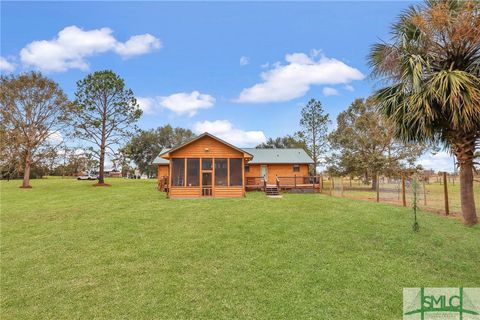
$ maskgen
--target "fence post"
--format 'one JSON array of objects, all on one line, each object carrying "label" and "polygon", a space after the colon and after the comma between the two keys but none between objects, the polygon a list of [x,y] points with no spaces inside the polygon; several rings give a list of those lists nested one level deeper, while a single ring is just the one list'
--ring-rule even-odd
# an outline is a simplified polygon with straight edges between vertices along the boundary
[{"label": "fence post", "polygon": [[449,214],[449,208],[448,193],[447,180],[447,176],[446,172],[443,172],[444,188],[444,192],[445,208],[445,212],[448,217]]},{"label": "fence post", "polygon": [[379,178],[379,174],[377,171],[376,176],[376,202],[379,202],[380,199],[379,194],[379,186],[380,182]]},{"label": "fence post", "polygon": [[423,186],[424,200],[424,204],[426,207],[427,203],[426,191],[425,184],[425,176],[423,179]]},{"label": "fence post", "polygon": [[320,178],[319,185],[320,183],[319,188],[320,186],[320,191],[318,192],[322,193],[323,189],[323,175],[321,175]]},{"label": "fence post", "polygon": [[296,190],[296,173],[294,176],[294,187]]},{"label": "fence post", "polygon": [[405,176],[402,172],[402,203],[405,208],[406,206],[406,193],[405,180]]},{"label": "fence post", "polygon": [[333,192],[334,183],[333,182],[333,178],[334,177],[330,176],[331,183],[330,184],[330,196],[332,196]]},{"label": "fence post", "polygon": [[345,196],[344,195],[343,192],[344,194],[343,181],[343,176],[340,177],[341,191],[341,197]]},{"label": "fence post", "polygon": [[427,203],[427,189],[425,189],[425,177],[423,177],[423,203],[426,207]]}]

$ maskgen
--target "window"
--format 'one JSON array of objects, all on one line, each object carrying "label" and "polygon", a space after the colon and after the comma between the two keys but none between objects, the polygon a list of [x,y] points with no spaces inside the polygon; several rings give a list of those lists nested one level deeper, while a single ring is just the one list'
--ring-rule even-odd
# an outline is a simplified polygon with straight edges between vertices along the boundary
[{"label": "window", "polygon": [[230,160],[230,186],[242,186],[242,159],[233,158],[231,159]]},{"label": "window", "polygon": [[173,158],[172,161],[172,186],[185,186],[185,159],[183,158]]},{"label": "window", "polygon": [[188,159],[187,160],[187,186],[199,186],[200,163],[200,158],[190,158]]},{"label": "window", "polygon": [[220,159],[215,159],[215,185],[218,186],[227,186],[227,180],[228,168],[227,170],[228,163],[227,159],[218,158]]},{"label": "window", "polygon": [[202,160],[202,170],[212,170],[212,158],[205,158],[203,159]]},{"label": "window", "polygon": [[250,172],[250,166],[249,165],[245,165],[244,170],[246,172]]},{"label": "window", "polygon": [[300,165],[299,164],[295,164],[294,166],[293,164],[293,172],[300,172]]}]

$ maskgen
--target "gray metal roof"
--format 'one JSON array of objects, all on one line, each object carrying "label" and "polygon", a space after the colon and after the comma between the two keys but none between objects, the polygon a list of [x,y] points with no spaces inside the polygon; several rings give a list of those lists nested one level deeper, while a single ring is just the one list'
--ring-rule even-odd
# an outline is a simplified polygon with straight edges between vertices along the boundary
[{"label": "gray metal roof", "polygon": [[312,159],[303,149],[299,148],[284,149],[276,148],[263,148],[259,149],[255,148],[241,148],[249,153],[253,155],[253,159],[248,164],[266,164],[270,163],[295,164],[312,164],[314,163]]},{"label": "gray metal roof", "polygon": [[[287,164],[313,164],[313,160],[303,149],[299,148],[282,149],[268,148],[244,148],[240,149],[247,153],[252,155],[253,159],[249,161],[249,164],[266,164],[270,163]],[[170,161],[159,156],[168,152],[172,148],[164,148],[160,153],[152,162],[152,164],[157,165],[168,165]]]},{"label": "gray metal roof", "polygon": [[162,158],[159,156],[169,151],[172,148],[164,148],[159,154],[152,162],[153,165],[167,165],[169,164],[169,160]]}]

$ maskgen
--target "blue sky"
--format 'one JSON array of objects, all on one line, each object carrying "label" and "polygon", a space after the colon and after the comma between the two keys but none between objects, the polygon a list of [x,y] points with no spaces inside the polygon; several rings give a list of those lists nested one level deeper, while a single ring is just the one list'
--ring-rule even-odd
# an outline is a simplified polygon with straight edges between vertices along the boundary
[{"label": "blue sky", "polygon": [[[69,96],[73,97],[76,81],[95,70],[112,69],[125,79],[127,85],[135,92],[145,112],[138,125],[145,129],[154,128],[168,123],[201,132],[206,130],[240,146],[252,146],[266,138],[293,133],[299,129],[300,108],[311,98],[319,99],[331,117],[333,125],[336,115],[343,110],[356,98],[369,96],[377,84],[368,78],[369,72],[366,59],[370,45],[382,39],[389,39],[389,26],[409,2],[184,2],[1,2],[1,66],[4,72],[20,72],[37,68],[59,83]],[[434,159],[430,156],[423,157],[424,163],[437,169],[452,169],[449,156],[440,154]]]}]

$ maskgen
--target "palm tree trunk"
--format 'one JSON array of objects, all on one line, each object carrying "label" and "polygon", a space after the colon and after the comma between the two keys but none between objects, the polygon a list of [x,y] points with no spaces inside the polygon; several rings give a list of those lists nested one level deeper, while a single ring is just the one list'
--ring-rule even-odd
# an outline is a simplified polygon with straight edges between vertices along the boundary
[{"label": "palm tree trunk", "polygon": [[469,161],[464,161],[460,163],[460,183],[461,205],[463,218],[466,225],[473,225],[478,223],[476,212],[475,202],[474,198],[473,181],[473,161],[472,159]]},{"label": "palm tree trunk", "polygon": [[458,165],[460,166],[460,191],[461,205],[464,225],[474,225],[478,223],[478,219],[476,213],[473,185],[473,162],[475,150],[476,134],[472,134],[459,132],[454,136],[455,140],[452,144],[453,151],[456,156]]}]

